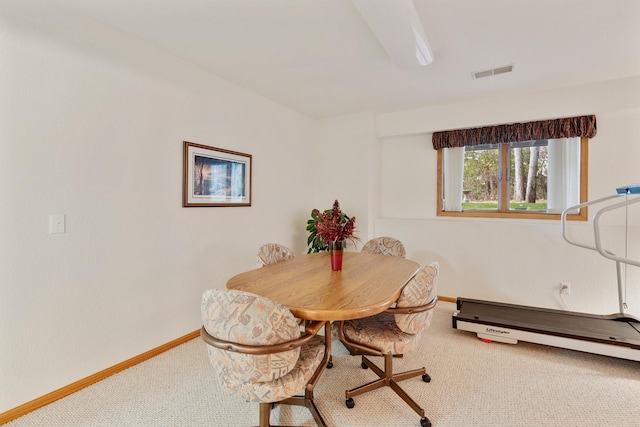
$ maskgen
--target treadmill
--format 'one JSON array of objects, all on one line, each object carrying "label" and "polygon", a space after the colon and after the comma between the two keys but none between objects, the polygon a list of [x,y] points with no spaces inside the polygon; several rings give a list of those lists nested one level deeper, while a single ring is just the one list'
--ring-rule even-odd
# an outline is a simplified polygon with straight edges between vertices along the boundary
[{"label": "treadmill", "polygon": [[[494,341],[515,344],[519,341],[535,343],[631,360],[640,361],[640,319],[626,313],[627,307],[624,297],[624,287],[622,282],[621,265],[640,267],[640,261],[618,256],[603,248],[599,227],[600,218],[608,212],[640,202],[640,187],[640,183],[615,189],[616,194],[567,208],[563,211],[561,219],[563,237],[570,244],[597,251],[604,257],[615,261],[617,270],[619,305],[620,312],[609,315],[599,315],[561,310],[549,309],[463,298],[457,298],[457,308],[452,317],[453,328],[476,333],[478,337],[484,341]],[[597,212],[593,219],[595,245],[584,244],[571,240],[566,234],[566,216],[569,212],[615,199],[624,196],[624,201],[608,205]]]}]

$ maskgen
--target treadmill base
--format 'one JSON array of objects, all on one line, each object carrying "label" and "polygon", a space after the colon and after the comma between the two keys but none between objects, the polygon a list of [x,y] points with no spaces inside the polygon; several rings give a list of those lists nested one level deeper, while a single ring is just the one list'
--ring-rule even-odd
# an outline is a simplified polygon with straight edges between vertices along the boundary
[{"label": "treadmill base", "polygon": [[640,322],[633,318],[613,315],[609,316],[601,316],[588,314],[476,300],[461,298],[457,299],[457,310],[452,316],[453,328],[476,333],[480,339],[515,344],[519,341],[523,341],[631,360],[640,361]]}]

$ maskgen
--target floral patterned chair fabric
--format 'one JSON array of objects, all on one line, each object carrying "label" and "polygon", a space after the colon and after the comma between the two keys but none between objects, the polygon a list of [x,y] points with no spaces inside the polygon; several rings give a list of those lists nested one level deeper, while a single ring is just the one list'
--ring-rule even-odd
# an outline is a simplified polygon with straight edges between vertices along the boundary
[{"label": "floral patterned chair fabric", "polygon": [[258,267],[262,267],[273,264],[277,262],[293,258],[294,256],[291,250],[285,246],[275,243],[268,243],[260,247],[257,256],[258,260],[257,265]]},{"label": "floral patterned chair fabric", "polygon": [[418,337],[417,335],[404,333],[397,325],[393,314],[384,312],[374,316],[345,322],[343,332],[347,339],[347,345],[354,342],[363,345],[379,350],[383,354],[403,354],[408,352],[413,348]]},{"label": "floral patterned chair fabric", "polygon": [[[221,385],[228,394],[236,394],[246,401],[260,402],[260,425],[269,425],[270,404],[274,402],[288,403],[307,406],[301,397],[295,402],[293,396],[304,394],[306,399],[305,387],[319,370],[325,355],[325,339],[319,335],[304,337],[297,320],[287,308],[275,301],[246,292],[234,290],[206,290],[203,295],[201,308],[203,324],[202,336],[207,344],[208,356]],[[261,348],[282,344],[277,352]]]},{"label": "floral patterned chair fabric", "polygon": [[377,237],[366,242],[361,251],[365,253],[379,254],[393,256],[398,256],[404,258],[406,257],[406,251],[401,241],[391,237]]},{"label": "floral patterned chair fabric", "polygon": [[[393,314],[394,307],[387,311],[374,316],[346,321],[342,324],[342,330],[348,342],[353,342],[375,348],[384,354],[403,354],[411,350],[419,337],[420,332],[426,329],[430,326],[433,314],[431,310],[410,314]],[[435,299],[439,269],[439,263],[435,262],[418,271],[404,288],[395,305],[396,308],[417,307],[427,305]]]},{"label": "floral patterned chair fabric", "polygon": [[[439,264],[434,262],[418,271],[404,288],[395,306],[380,314],[365,318],[340,322],[339,337],[352,354],[362,355],[362,367],[370,367],[381,379],[346,392],[347,406],[351,408],[354,404],[352,397],[385,386],[389,386],[422,417],[421,425],[431,425],[422,408],[398,386],[398,382],[421,374],[424,382],[429,382],[430,378],[424,368],[393,375],[392,364],[393,356],[407,353],[414,347],[421,335],[431,324],[433,307],[437,304],[437,284],[439,273]],[[374,365],[367,356],[384,356],[384,371]]]},{"label": "floral patterned chair fabric", "polygon": [[[396,304],[396,308],[425,306],[437,297],[436,291],[439,272],[439,264],[434,262],[419,271],[414,277],[404,288]],[[433,314],[431,310],[426,311],[413,314],[394,314],[395,321],[399,329],[408,334],[417,334],[426,329],[430,326]]]}]

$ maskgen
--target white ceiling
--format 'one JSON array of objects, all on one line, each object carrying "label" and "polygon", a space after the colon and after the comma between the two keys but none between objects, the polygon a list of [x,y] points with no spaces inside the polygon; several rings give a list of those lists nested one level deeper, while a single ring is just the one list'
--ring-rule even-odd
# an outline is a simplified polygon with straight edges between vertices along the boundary
[{"label": "white ceiling", "polygon": [[[383,113],[503,93],[520,93],[549,88],[640,75],[640,0],[414,0],[415,5],[435,59],[433,63],[417,70],[403,70],[394,65],[350,0],[56,0],[57,2],[191,62],[243,87],[310,116],[321,117],[364,111]],[[515,64],[514,72],[475,80],[471,72]]]}]

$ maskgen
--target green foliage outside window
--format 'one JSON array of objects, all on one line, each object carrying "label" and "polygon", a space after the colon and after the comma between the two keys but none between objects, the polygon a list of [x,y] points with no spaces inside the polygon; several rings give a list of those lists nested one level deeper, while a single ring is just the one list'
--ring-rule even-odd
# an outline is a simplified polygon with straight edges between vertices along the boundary
[{"label": "green foliage outside window", "polygon": [[[509,183],[509,191],[510,209],[523,210],[546,211],[547,171],[547,145],[528,146],[524,143],[509,149],[510,160]],[[463,187],[464,193],[463,210],[498,210],[499,188],[499,150],[497,145],[486,145],[484,146],[469,147],[465,150],[464,173],[464,182]],[[536,164],[532,166],[532,175],[535,181],[528,181],[531,156],[538,158]],[[516,183],[521,183],[521,191],[516,191]],[[516,161],[520,162],[521,167],[516,169]]]}]

